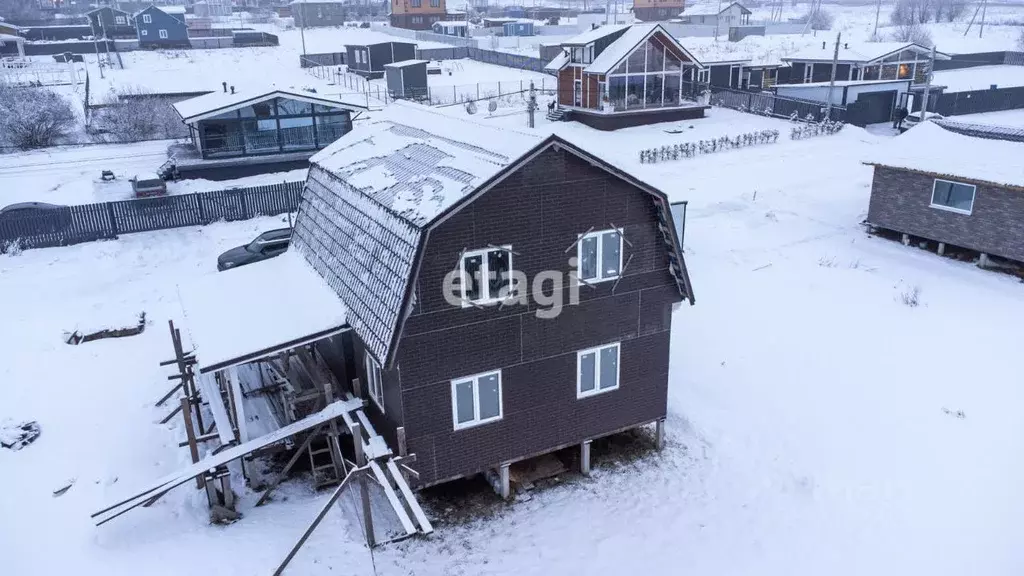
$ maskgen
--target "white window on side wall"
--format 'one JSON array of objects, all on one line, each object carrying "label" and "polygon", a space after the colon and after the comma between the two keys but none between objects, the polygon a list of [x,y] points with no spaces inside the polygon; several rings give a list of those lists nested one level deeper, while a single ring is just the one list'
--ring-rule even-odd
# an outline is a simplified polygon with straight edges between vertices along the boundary
[{"label": "white window on side wall", "polygon": [[451,381],[452,393],[452,402],[454,429],[458,430],[502,419],[502,405],[501,370],[489,372],[455,379]]},{"label": "white window on side wall", "polygon": [[578,377],[577,382],[577,398],[582,398],[618,389],[619,385],[619,375],[620,343],[615,343],[577,352]]},{"label": "white window on side wall", "polygon": [[622,235],[621,230],[603,230],[584,234],[579,238],[578,247],[578,268],[580,280],[592,283],[616,279],[620,275],[622,267]]},{"label": "white window on side wall", "polygon": [[460,262],[462,299],[464,307],[473,305],[470,303],[493,303],[498,302],[512,294],[512,259],[511,246],[505,246],[469,251],[464,253]]},{"label": "white window on side wall", "polygon": [[168,38],[168,34],[167,30],[163,29],[162,29],[158,31],[159,33],[159,38],[163,39],[167,39]]},{"label": "white window on side wall", "polygon": [[366,353],[365,358],[366,377],[368,394],[382,412],[385,412],[384,404],[381,371],[380,367],[370,355]]},{"label": "white window on side wall", "polygon": [[152,18],[150,14],[143,14],[143,23],[147,24],[151,24],[152,22]]},{"label": "white window on side wall", "polygon": [[973,204],[976,193],[976,186],[968,184],[939,179],[935,179],[933,186],[933,193],[930,207],[970,215],[973,210]]}]

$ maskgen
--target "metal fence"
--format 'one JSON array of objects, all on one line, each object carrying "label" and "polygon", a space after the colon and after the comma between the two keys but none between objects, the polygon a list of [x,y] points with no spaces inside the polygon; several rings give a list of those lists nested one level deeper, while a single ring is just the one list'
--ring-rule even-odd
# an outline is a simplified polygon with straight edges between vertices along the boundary
[{"label": "metal fence", "polygon": [[7,251],[13,243],[23,249],[63,246],[103,239],[114,239],[120,234],[142,232],[189,226],[206,225],[219,220],[232,221],[250,219],[260,215],[269,216],[297,210],[304,182],[296,181],[269,185],[209,192],[63,207],[58,209],[34,211],[24,215],[8,214],[0,217],[0,253]]},{"label": "metal fence", "polygon": [[1024,108],[1024,87],[1013,87],[996,89],[944,93],[929,99],[933,102],[932,111],[946,116],[1018,109]]},{"label": "metal fence", "polygon": [[300,56],[300,67],[307,68],[322,66],[338,66],[346,64],[346,52],[338,52],[336,53],[308,53]]},{"label": "metal fence", "polygon": [[[825,119],[826,109],[825,103],[813,101],[781,97],[769,92],[751,92],[711,86],[711,104],[761,115],[790,118],[795,114],[801,120],[811,120],[819,122]],[[830,118],[834,121],[846,121],[846,107],[833,105]]]}]

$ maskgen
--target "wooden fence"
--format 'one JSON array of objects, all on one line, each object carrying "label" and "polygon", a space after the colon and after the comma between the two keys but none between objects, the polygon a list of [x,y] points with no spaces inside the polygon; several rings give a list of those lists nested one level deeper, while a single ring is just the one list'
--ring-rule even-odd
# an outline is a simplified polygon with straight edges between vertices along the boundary
[{"label": "wooden fence", "polygon": [[208,192],[63,207],[58,209],[34,211],[23,215],[0,215],[0,253],[7,251],[14,244],[24,249],[63,246],[103,239],[112,239],[121,234],[144,232],[180,227],[205,225],[218,221],[235,221],[296,211],[305,182],[295,181],[276,184]]}]

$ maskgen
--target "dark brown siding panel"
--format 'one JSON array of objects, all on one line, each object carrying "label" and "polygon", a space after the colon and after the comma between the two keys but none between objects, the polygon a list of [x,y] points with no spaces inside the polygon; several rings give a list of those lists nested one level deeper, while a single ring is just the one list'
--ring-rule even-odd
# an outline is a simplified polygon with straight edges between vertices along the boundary
[{"label": "dark brown siding panel", "polygon": [[[673,305],[682,299],[668,270],[667,248],[658,233],[653,197],[563,150],[548,149],[429,232],[418,283],[416,311],[406,322],[398,353],[405,427],[410,451],[418,453],[415,467],[425,484],[481,471],[501,464],[664,416],[668,366],[669,319]],[[506,244],[513,246],[513,268],[524,272],[530,285],[538,273],[550,270],[568,274],[578,234],[614,226],[625,229],[624,262],[632,258],[621,280],[580,287],[580,305],[569,307],[566,287],[562,314],[550,320],[536,317],[537,304],[461,308],[445,303],[441,290],[443,277],[457,266],[462,251]],[[450,379],[502,369],[503,420],[454,431]],[[576,397],[576,353],[580,350],[616,341],[622,342],[620,390],[577,401]]]},{"label": "dark brown siding panel", "polygon": [[875,170],[867,222],[880,227],[1024,262],[1024,191],[1014,190],[978,183],[972,213],[967,215],[930,207],[934,176],[878,166]]}]

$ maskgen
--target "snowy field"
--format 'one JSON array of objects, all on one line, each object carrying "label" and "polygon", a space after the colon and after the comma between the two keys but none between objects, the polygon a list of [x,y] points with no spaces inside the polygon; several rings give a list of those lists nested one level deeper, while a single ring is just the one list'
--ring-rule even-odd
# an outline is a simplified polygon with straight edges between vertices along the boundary
[{"label": "snowy field", "polygon": [[1024,110],[1009,110],[1007,111],[993,112],[956,116],[951,118],[955,120],[960,121],[981,124],[988,124],[1002,126],[1024,128]]},{"label": "snowy field", "polygon": [[1001,66],[983,66],[965,69],[938,71],[933,74],[933,82],[946,87],[946,92],[955,92],[979,90],[988,90],[993,84],[1000,88],[1004,88],[1024,86],[1024,66],[999,65]]},{"label": "snowy field", "polygon": [[[829,137],[790,142],[786,122],[716,108],[708,119],[599,133],[577,124],[539,122],[537,131],[566,131],[581,136],[677,200],[690,200],[684,245],[698,303],[674,313],[666,450],[634,463],[597,469],[592,478],[571,480],[463,525],[443,526],[431,537],[378,548],[372,559],[360,542],[358,527],[335,509],[296,559],[289,574],[471,575],[588,574],[1014,575],[1024,572],[1023,530],[1024,423],[1019,414],[1024,395],[1011,366],[1024,313],[1021,284],[1016,279],[867,235],[859,224],[866,214],[872,169],[859,163],[881,139],[854,127]],[[254,510],[252,493],[242,496],[243,520],[229,527],[209,527],[202,495],[182,486],[155,505],[94,529],[87,516],[104,501],[130,487],[173,471],[187,460],[181,425],[156,425],[164,411],[151,405],[169,385],[157,363],[171,355],[166,321],[181,318],[175,285],[214,271],[217,254],[283,222],[277,218],[127,236],[111,241],[0,256],[0,301],[8,303],[0,336],[0,418],[39,420],[44,433],[36,443],[19,452],[0,451],[0,560],[9,574],[182,574],[190,562],[210,574],[270,574],[327,496],[291,480],[274,503]],[[779,129],[783,136],[774,144],[655,164],[637,164],[638,149],[754,130]],[[117,322],[144,310],[151,323],[142,336],[70,346],[61,343],[62,331]],[[481,120],[523,127],[525,116],[510,114]],[[917,307],[903,305],[901,295],[917,288],[921,298]],[[71,478],[76,482],[62,497],[50,493]]]}]

